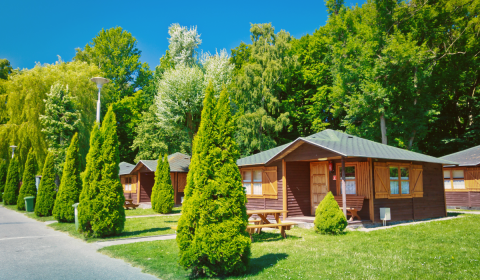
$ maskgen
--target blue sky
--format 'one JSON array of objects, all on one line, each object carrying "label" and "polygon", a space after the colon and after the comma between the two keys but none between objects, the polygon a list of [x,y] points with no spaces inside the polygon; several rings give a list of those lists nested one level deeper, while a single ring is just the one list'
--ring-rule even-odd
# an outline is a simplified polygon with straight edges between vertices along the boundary
[{"label": "blue sky", "polygon": [[[55,63],[58,54],[65,61],[70,61],[75,54],[75,48],[79,47],[83,48],[103,28],[107,29],[118,25],[132,33],[138,41],[138,47],[142,52],[141,61],[149,63],[151,70],[159,63],[159,59],[168,47],[168,27],[173,23],[178,23],[183,26],[197,26],[203,42],[199,49],[211,52],[225,48],[229,51],[242,41],[250,43],[250,23],[266,23],[271,22],[277,31],[284,29],[297,38],[307,34],[312,34],[314,30],[325,24],[327,17],[324,1],[170,1],[64,1],[17,1],[2,1],[2,10],[0,36],[0,58],[7,58],[14,68],[33,68],[36,62],[45,63]],[[365,1],[345,0],[346,5],[351,6]]]}]

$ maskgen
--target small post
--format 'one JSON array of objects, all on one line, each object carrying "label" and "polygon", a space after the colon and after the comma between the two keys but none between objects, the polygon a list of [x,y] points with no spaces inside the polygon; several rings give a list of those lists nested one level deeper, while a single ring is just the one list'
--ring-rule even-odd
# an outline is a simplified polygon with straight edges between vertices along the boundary
[{"label": "small post", "polygon": [[76,203],[71,206],[74,207],[75,223],[76,230],[78,231],[79,225],[78,216],[78,212],[77,208],[79,204],[80,203]]},{"label": "small post", "polygon": [[17,149],[17,146],[13,145],[9,147],[12,149],[12,156],[10,157],[14,158],[14,152],[16,147]]},{"label": "small post", "polygon": [[346,191],[345,174],[345,163],[343,155],[341,158],[342,172],[342,186],[341,184],[342,192],[342,198],[343,208],[343,212],[346,218],[347,218],[346,201]]}]

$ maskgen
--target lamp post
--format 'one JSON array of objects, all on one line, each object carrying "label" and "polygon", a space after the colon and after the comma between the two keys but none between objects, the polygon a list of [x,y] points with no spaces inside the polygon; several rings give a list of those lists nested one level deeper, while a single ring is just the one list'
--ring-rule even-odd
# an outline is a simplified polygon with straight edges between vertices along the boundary
[{"label": "lamp post", "polygon": [[14,156],[14,151],[16,147],[17,149],[17,146],[13,145],[9,147],[12,149],[12,159]]},{"label": "lamp post", "polygon": [[97,109],[96,120],[100,125],[100,94],[102,86],[107,83],[110,82],[108,79],[101,77],[94,77],[90,80],[95,83],[96,83],[98,90],[98,94]]}]

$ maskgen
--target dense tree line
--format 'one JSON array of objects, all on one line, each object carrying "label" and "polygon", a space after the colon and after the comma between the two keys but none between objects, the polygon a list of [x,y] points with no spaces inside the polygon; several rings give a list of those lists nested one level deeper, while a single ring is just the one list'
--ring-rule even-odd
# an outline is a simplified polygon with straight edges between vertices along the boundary
[{"label": "dense tree line", "polygon": [[346,7],[342,0],[326,0],[329,20],[312,33],[296,39],[285,30],[277,31],[272,24],[251,24],[251,41],[242,43],[230,51],[222,50],[215,54],[203,53],[200,49],[202,41],[196,29],[173,24],[168,29],[169,47],[154,70],[141,61],[141,52],[133,35],[120,27],[102,30],[82,49],[77,49],[72,62],[60,61],[54,64],[37,65],[32,69],[13,69],[7,59],[0,60],[0,159],[10,162],[10,145],[16,145],[21,179],[28,153],[32,149],[39,171],[43,169],[48,150],[53,153],[58,188],[69,143],[74,134],[78,133],[81,170],[85,169],[91,127],[94,122],[97,90],[89,78],[102,75],[112,81],[102,89],[102,119],[111,104],[118,122],[117,131],[121,161],[133,162],[142,159],[157,159],[162,154],[181,152],[191,154],[193,139],[199,128],[206,87],[212,81],[216,98],[224,88],[230,93],[230,101],[236,126],[235,137],[241,156],[250,155],[328,128],[340,130],[372,140],[436,156],[440,156],[480,144],[480,140],[475,136],[480,130],[480,101],[476,92],[480,82],[479,61],[480,47],[478,35],[480,30],[479,20],[480,0],[435,0],[385,1],[371,0],[361,6]]}]

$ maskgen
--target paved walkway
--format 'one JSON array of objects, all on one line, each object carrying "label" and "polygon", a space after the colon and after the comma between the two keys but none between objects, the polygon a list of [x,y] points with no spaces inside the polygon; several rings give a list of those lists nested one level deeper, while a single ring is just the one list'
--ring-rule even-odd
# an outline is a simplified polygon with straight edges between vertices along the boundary
[{"label": "paved walkway", "polygon": [[134,279],[158,279],[151,275],[142,273],[140,269],[133,267],[122,260],[112,258],[97,252],[98,247],[93,244],[89,244],[69,236],[65,233],[56,231],[48,227],[45,223],[36,221],[16,212],[0,206],[0,279],[7,279]]},{"label": "paved walkway", "polygon": [[146,215],[130,216],[126,216],[126,218],[140,218],[149,217],[166,216],[179,216],[182,214],[180,213],[177,213],[173,214],[158,214]]},{"label": "paved walkway", "polygon": [[96,242],[94,243],[97,248],[101,248],[109,246],[127,244],[150,241],[165,240],[175,239],[176,238],[176,234],[170,234],[166,235],[162,235],[143,237],[135,238],[115,239],[116,240],[102,241]]}]

